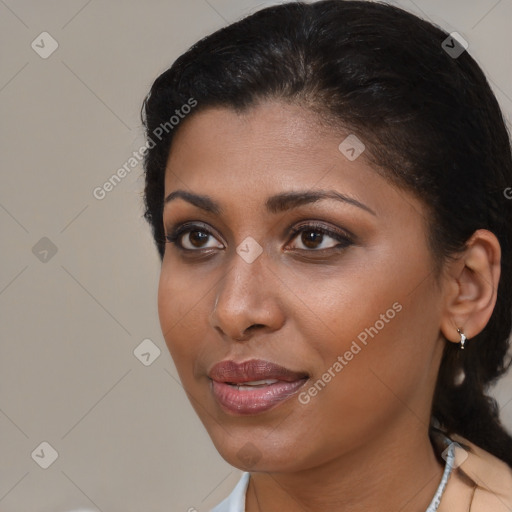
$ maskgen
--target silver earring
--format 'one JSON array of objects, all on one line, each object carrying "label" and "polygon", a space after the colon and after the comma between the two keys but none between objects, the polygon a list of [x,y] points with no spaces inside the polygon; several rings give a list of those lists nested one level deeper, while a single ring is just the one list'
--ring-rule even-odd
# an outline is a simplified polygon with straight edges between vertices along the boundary
[{"label": "silver earring", "polygon": [[460,337],[460,346],[462,350],[464,349],[464,345],[467,338],[462,331],[458,328],[457,331],[459,333]]}]

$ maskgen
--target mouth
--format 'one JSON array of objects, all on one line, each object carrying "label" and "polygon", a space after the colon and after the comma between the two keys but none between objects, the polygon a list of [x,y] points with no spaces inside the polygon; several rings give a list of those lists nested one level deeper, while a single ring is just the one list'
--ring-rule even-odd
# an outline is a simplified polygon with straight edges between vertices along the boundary
[{"label": "mouth", "polygon": [[261,413],[275,407],[296,394],[309,378],[307,373],[294,371],[279,365],[263,360],[251,360],[239,363],[232,361],[223,361],[213,366],[208,375],[211,380],[211,389],[214,397],[224,411],[236,415],[245,415]]}]

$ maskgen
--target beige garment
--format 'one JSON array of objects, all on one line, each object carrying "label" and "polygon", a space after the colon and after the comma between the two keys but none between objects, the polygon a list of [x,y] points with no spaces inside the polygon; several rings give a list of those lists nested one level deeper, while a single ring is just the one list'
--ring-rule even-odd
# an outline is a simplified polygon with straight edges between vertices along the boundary
[{"label": "beige garment", "polygon": [[512,512],[512,469],[504,462],[460,436],[456,435],[450,435],[451,439],[463,447],[456,447],[454,468],[450,477],[439,507],[437,512]]}]

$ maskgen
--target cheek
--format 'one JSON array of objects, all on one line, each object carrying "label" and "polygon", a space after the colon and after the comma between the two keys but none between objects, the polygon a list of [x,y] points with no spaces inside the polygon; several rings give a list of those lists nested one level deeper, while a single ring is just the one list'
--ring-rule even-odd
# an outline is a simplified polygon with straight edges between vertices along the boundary
[{"label": "cheek", "polygon": [[192,297],[190,297],[190,288],[186,287],[178,275],[169,272],[162,268],[158,289],[158,311],[162,333],[171,354],[174,360],[179,359],[179,354],[191,346],[185,342],[188,336],[187,327],[190,317],[193,316]]},{"label": "cheek", "polygon": [[159,281],[158,292],[158,313],[161,326],[162,332],[166,341],[170,336],[172,332],[172,328],[177,322],[181,315],[180,308],[180,303],[179,296],[183,295],[183,291],[178,292],[177,287],[173,286],[174,282],[165,270],[166,269],[162,268]]},{"label": "cheek", "polygon": [[312,313],[299,317],[300,324],[299,328],[306,338],[317,362],[314,378],[330,382],[324,387],[329,389],[325,397],[339,404],[364,411],[365,404],[373,404],[378,408],[391,401],[401,402],[396,396],[409,400],[413,398],[415,383],[424,386],[432,383],[435,373],[440,301],[429,274],[429,261],[411,257],[385,259],[376,267],[379,271],[371,272],[372,265],[344,275],[327,286],[319,286],[318,291],[296,289],[297,294],[303,297],[313,312],[318,305],[322,306],[318,315]]},{"label": "cheek", "polygon": [[298,314],[294,314],[294,321],[298,322],[300,331],[310,347],[322,356],[325,364],[332,363],[332,359],[350,349],[351,343],[356,340],[362,348],[369,346],[371,340],[386,338],[386,333],[390,331],[390,325],[400,323],[403,307],[401,303],[405,294],[400,280],[395,277],[401,275],[392,268],[390,262],[382,261],[378,266],[378,270],[372,272],[372,266],[369,261],[363,261],[340,269],[336,276],[328,276],[321,280],[317,279],[315,287],[305,279],[302,286],[290,281],[286,284],[294,293]]},{"label": "cheek", "polygon": [[198,280],[194,286],[190,285],[189,278],[185,278],[185,273],[178,270],[170,271],[162,267],[158,289],[158,311],[161,329],[167,346],[180,376],[185,381],[190,380],[194,372],[194,363],[204,348],[202,343],[208,330],[209,320],[209,302],[212,296],[208,292],[211,288],[206,281]]}]

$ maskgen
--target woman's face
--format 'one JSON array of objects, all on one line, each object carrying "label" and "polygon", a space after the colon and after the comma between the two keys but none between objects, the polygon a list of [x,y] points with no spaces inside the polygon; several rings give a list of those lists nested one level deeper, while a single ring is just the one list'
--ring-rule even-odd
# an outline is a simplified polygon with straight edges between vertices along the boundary
[{"label": "woman's face", "polygon": [[443,347],[439,329],[443,286],[436,285],[426,234],[426,210],[414,196],[392,185],[369,166],[363,153],[359,156],[344,139],[349,135],[318,124],[316,115],[299,107],[267,101],[241,114],[222,108],[205,110],[184,121],[175,137],[166,170],[163,222],[168,236],[159,285],[159,313],[162,330],[184,388],[221,455],[235,467],[260,471],[288,471],[311,468],[356,451],[377,449],[384,442],[400,442],[427,434],[432,396]]}]

